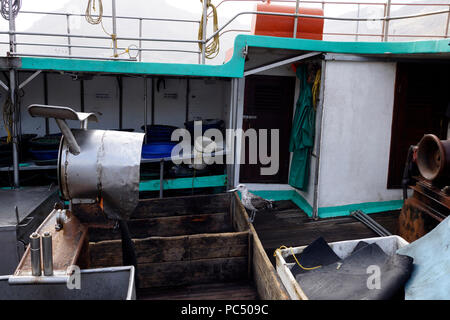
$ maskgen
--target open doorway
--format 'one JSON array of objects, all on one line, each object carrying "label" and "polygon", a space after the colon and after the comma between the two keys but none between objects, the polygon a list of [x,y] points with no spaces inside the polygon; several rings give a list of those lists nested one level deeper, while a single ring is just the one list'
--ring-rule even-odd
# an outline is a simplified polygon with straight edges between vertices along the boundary
[{"label": "open doorway", "polygon": [[289,142],[292,123],[292,117],[294,101],[295,87],[295,77],[277,76],[265,76],[257,75],[246,77],[245,85],[244,104],[243,131],[252,128],[256,130],[261,129],[268,129],[268,140],[269,142],[268,149],[270,153],[270,129],[279,129],[279,169],[277,174],[273,175],[261,175],[260,169],[263,165],[258,160],[258,164],[248,164],[249,160],[248,156],[249,152],[248,140],[245,144],[245,154],[246,156],[245,163],[240,166],[240,182],[255,183],[277,183],[284,184],[288,183],[289,163]]},{"label": "open doorway", "polygon": [[391,143],[388,178],[388,188],[400,188],[407,154],[409,147],[418,143],[424,134],[433,133],[441,139],[447,139],[448,126],[448,122],[450,115],[450,76],[450,64],[434,63],[421,64],[417,63],[398,63],[397,68],[392,127]]}]

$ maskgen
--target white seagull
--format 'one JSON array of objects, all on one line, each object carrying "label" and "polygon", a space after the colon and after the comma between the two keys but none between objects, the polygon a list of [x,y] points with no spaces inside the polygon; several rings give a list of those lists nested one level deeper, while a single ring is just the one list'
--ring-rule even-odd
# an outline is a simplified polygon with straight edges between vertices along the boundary
[{"label": "white seagull", "polygon": [[241,201],[243,206],[247,209],[251,211],[250,223],[254,221],[256,213],[261,210],[272,209],[273,207],[273,201],[265,199],[250,192],[249,192],[247,187],[243,184],[239,184],[233,189],[229,190],[229,192],[240,191],[241,195]]}]

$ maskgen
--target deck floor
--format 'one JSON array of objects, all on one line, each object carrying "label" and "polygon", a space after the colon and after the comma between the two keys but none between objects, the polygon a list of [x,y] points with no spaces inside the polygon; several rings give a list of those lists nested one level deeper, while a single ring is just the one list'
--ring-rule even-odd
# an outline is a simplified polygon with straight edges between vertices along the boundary
[{"label": "deck floor", "polygon": [[257,300],[258,297],[256,289],[252,283],[248,282],[232,282],[230,283],[218,283],[184,286],[177,288],[172,288],[153,290],[145,290],[138,291],[138,299],[143,300]]},{"label": "deck floor", "polygon": [[[298,207],[291,200],[277,201],[275,210],[267,212],[262,212],[257,215],[253,224],[265,250],[270,260],[274,263],[273,252],[282,245],[289,247],[307,245],[316,239],[321,236],[328,242],[340,241],[374,237],[379,236],[365,225],[354,218],[349,216],[344,217],[328,218],[314,221],[310,218]],[[386,229],[393,234],[397,234],[398,216],[400,211],[391,211],[382,213],[370,214],[371,219],[372,218]]]}]

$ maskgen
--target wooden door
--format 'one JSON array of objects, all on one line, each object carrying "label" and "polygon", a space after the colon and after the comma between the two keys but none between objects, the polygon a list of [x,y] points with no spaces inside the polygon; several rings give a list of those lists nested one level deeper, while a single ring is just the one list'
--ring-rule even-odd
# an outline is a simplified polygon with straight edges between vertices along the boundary
[{"label": "wooden door", "polygon": [[[279,129],[279,171],[274,175],[261,175],[260,170],[262,166],[268,167],[270,165],[262,165],[258,159],[258,164],[249,164],[249,154],[248,139],[245,144],[245,152],[246,156],[245,163],[240,166],[240,182],[263,183],[288,183],[289,161],[290,156],[288,148],[291,130],[295,88],[295,77],[271,76],[248,76],[245,81],[244,112],[243,129]],[[271,148],[270,141],[270,130],[268,130],[268,143],[269,157]]]},{"label": "wooden door", "polygon": [[388,179],[388,188],[400,188],[407,154],[409,147],[418,143],[424,134],[432,133],[443,139],[447,138],[448,119],[446,113],[449,106],[449,91],[450,86],[449,79],[450,64],[429,63],[425,64],[413,63],[398,63],[397,70],[393,116]]}]

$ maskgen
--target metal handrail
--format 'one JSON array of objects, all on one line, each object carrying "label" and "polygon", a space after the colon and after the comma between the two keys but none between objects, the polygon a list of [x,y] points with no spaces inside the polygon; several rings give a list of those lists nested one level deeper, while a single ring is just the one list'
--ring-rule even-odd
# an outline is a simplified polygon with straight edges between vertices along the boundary
[{"label": "metal handrail", "polygon": [[278,16],[293,17],[307,18],[328,20],[347,21],[351,21],[355,22],[360,21],[386,21],[406,19],[421,17],[440,14],[446,13],[450,13],[450,10],[441,10],[443,11],[438,11],[419,14],[402,16],[394,17],[366,18],[358,18],[334,17],[313,15],[301,14],[294,14],[274,12],[247,11],[238,13],[227,22],[215,32],[205,41],[208,42],[216,35],[226,27],[239,16],[249,14]]},{"label": "metal handrail", "polygon": [[[152,49],[142,48],[142,42],[157,42],[186,43],[203,44],[203,47],[218,34],[221,35],[228,32],[250,32],[246,30],[228,30],[224,31],[234,20],[243,15],[268,15],[301,18],[306,18],[343,21],[355,22],[368,21],[383,21],[383,30],[381,34],[339,33],[324,33],[324,35],[372,36],[379,37],[386,40],[387,36],[398,37],[416,37],[439,38],[448,36],[448,26],[444,36],[428,35],[388,35],[388,23],[384,24],[385,23],[393,20],[415,18],[446,13],[449,14],[447,21],[447,26],[450,18],[450,10],[444,10],[403,16],[393,17],[389,16],[389,11],[386,11],[386,3],[373,2],[365,3],[350,1],[340,2],[336,1],[302,0],[302,3],[339,4],[376,5],[381,5],[385,6],[385,16],[377,18],[353,18],[322,16],[292,13],[249,11],[239,12],[206,39],[206,35],[200,40],[173,39],[155,38],[146,38],[142,37],[142,21],[159,21],[189,23],[202,23],[198,20],[160,18],[123,16],[102,16],[108,18],[139,20],[139,37],[123,37],[117,36],[117,40],[139,41],[139,47],[131,49],[137,51],[140,61],[142,52],[159,51],[192,53],[198,54],[204,64],[203,52],[201,51],[174,49]],[[56,37],[64,37],[68,40],[67,44],[34,43],[20,42],[14,40],[8,43],[0,42],[0,44],[9,44],[15,47],[18,45],[26,45],[64,47],[69,48],[69,57],[72,57],[71,48],[100,49],[111,49],[111,47],[100,46],[74,45],[71,44],[71,38],[81,38],[92,39],[111,40],[111,36],[101,36],[74,34],[70,33],[69,22],[69,17],[74,16],[85,16],[83,14],[52,12],[26,11],[21,11],[21,13],[30,14],[55,15],[67,17],[67,33],[50,33],[6,31],[0,31],[0,34],[6,34],[13,37],[17,35]],[[412,5],[435,6],[450,6],[446,4],[431,3],[417,4],[395,3],[390,1],[389,6],[396,5]],[[247,1],[258,2],[253,0],[222,0],[216,7],[225,2],[238,1]],[[298,3],[298,0],[273,0],[273,2],[281,2]],[[95,59],[114,59],[111,57],[95,57]],[[26,55],[18,53],[14,51],[10,54],[19,55]],[[36,54],[28,54],[31,56],[41,56]],[[125,50],[128,48],[116,48],[120,50]]]},{"label": "metal handrail", "polygon": [[[116,16],[116,19],[142,20],[145,21],[156,21],[175,22],[200,23],[200,21],[198,20],[181,19],[163,18],[144,17],[122,16]],[[29,11],[20,11],[21,14],[25,13],[26,14],[33,14],[52,15],[69,16],[73,16],[84,17],[85,15],[86,14],[65,13],[51,12]],[[102,15],[103,18],[113,18],[113,16],[107,15]],[[99,16],[94,15],[91,17],[96,18]]]}]

